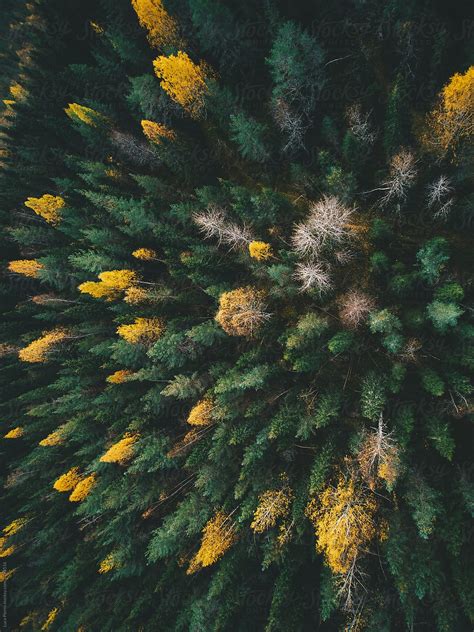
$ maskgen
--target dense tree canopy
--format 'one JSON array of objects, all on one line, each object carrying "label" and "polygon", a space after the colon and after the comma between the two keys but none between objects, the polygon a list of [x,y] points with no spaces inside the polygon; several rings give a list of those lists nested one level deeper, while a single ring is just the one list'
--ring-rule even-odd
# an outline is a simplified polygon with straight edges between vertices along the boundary
[{"label": "dense tree canopy", "polygon": [[474,71],[468,3],[415,0],[310,2],[200,0],[4,0],[0,33],[2,104],[0,178],[0,362],[1,573],[4,629],[91,632],[182,631],[470,631],[474,622],[472,372],[474,368],[474,324],[472,320]]}]

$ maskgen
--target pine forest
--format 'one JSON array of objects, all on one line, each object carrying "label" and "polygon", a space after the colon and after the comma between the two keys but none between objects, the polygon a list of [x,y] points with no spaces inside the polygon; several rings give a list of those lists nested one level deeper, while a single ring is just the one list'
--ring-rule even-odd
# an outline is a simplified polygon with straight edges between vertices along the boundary
[{"label": "pine forest", "polygon": [[474,12],[464,0],[1,0],[0,50],[0,628],[6,632],[467,632],[474,630],[474,469],[473,465],[474,275]]}]

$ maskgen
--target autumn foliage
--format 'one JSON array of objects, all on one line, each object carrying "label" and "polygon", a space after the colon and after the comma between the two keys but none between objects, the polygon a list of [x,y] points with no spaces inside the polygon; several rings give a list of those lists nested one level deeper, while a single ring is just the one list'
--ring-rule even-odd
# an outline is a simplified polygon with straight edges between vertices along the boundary
[{"label": "autumn foliage", "polygon": [[50,224],[58,224],[61,220],[61,210],[65,205],[64,199],[60,196],[54,196],[49,194],[45,194],[39,198],[29,197],[25,202],[25,206],[32,209],[36,214],[42,217]]},{"label": "autumn foliage", "polygon": [[317,549],[324,554],[329,566],[334,573],[344,573],[348,572],[360,553],[376,535],[376,530],[374,519],[377,505],[372,495],[364,490],[353,477],[347,477],[341,476],[335,486],[329,486],[324,490],[319,498],[314,498],[307,507],[306,512],[315,529]]},{"label": "autumn foliage", "polygon": [[427,136],[427,141],[430,146],[443,153],[449,150],[455,152],[461,141],[469,139],[474,133],[474,66],[470,66],[464,74],[457,73],[452,76],[439,95],[439,101],[429,118],[429,130]]},{"label": "autumn foliage", "polygon": [[132,5],[137,14],[141,26],[147,30],[147,35],[150,45],[156,48],[161,48],[176,43],[178,36],[178,28],[176,20],[169,15],[165,9],[161,0],[132,0]]},{"label": "autumn foliage", "polygon": [[163,320],[159,318],[144,318],[138,317],[133,323],[126,325],[121,325],[117,328],[117,332],[123,339],[132,344],[151,344],[159,339],[164,331],[165,327]]},{"label": "autumn foliage", "polygon": [[222,294],[219,300],[219,310],[214,318],[227,334],[235,336],[252,336],[270,316],[266,311],[263,292],[253,287],[243,287]]},{"label": "autumn foliage", "polygon": [[100,462],[125,464],[134,454],[134,446],[139,436],[136,434],[127,433],[123,438],[111,446],[100,458]]},{"label": "autumn foliage", "polygon": [[204,98],[207,92],[207,82],[210,76],[210,72],[202,61],[200,64],[195,64],[186,53],[182,51],[178,51],[177,55],[161,56],[157,57],[153,63],[156,75],[161,81],[161,86],[170,97],[180,105],[193,117],[198,117],[204,106]]},{"label": "autumn foliage", "polygon": [[198,551],[191,561],[188,568],[187,573],[192,574],[204,567],[206,567],[216,563],[232,545],[235,541],[236,537],[230,515],[228,517],[224,512],[218,511],[214,516],[205,526],[202,533],[202,538],[200,547]]},{"label": "autumn foliage", "polygon": [[67,330],[61,328],[57,328],[44,334],[19,351],[19,356],[20,360],[31,363],[40,362],[45,362],[52,351],[62,342],[71,337]]},{"label": "autumn foliage", "polygon": [[10,261],[8,265],[8,270],[17,274],[32,278],[38,278],[40,270],[44,268],[43,264],[34,259],[26,259],[22,260],[18,260]]}]

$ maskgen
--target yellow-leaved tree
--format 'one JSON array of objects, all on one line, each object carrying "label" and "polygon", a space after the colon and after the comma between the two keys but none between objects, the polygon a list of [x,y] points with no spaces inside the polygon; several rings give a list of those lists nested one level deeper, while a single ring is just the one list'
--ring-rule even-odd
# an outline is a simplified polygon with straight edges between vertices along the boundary
[{"label": "yellow-leaved tree", "polygon": [[16,534],[25,526],[28,521],[28,518],[18,518],[13,520],[10,524],[3,528],[3,532],[5,536],[9,537]]},{"label": "yellow-leaved tree", "polygon": [[140,260],[144,260],[146,261],[156,259],[157,255],[156,251],[152,250],[154,249],[142,247],[137,249],[132,252],[132,256]]},{"label": "yellow-leaved tree", "polygon": [[138,434],[126,433],[124,437],[113,445],[101,456],[100,460],[101,462],[125,464],[133,455],[135,444],[138,439]]},{"label": "yellow-leaved tree", "polygon": [[236,541],[236,536],[230,516],[226,516],[224,512],[218,511],[213,518],[209,520],[202,531],[203,535],[200,547],[198,551],[191,561],[187,570],[187,574],[193,574],[201,568],[209,566],[217,562],[232,545]]},{"label": "yellow-leaved tree", "polygon": [[74,121],[79,121],[90,126],[96,127],[108,121],[104,116],[93,109],[76,103],[70,103],[64,111],[69,118]]},{"label": "yellow-leaved tree", "polygon": [[38,278],[40,270],[44,269],[44,265],[35,259],[25,259],[21,260],[14,260],[9,262],[8,266],[8,270],[17,274],[32,278]]},{"label": "yellow-leaved tree", "polygon": [[210,425],[213,421],[212,416],[212,412],[214,408],[213,401],[209,398],[205,398],[197,403],[191,410],[189,414],[187,419],[187,423],[194,426],[206,426]]},{"label": "yellow-leaved tree", "polygon": [[4,435],[4,438],[9,439],[16,439],[21,438],[24,434],[24,429],[19,426],[12,429]]},{"label": "yellow-leaved tree", "polygon": [[9,545],[7,537],[0,537],[0,558],[3,558],[8,557],[13,554],[16,548],[15,545]]},{"label": "yellow-leaved tree", "polygon": [[60,428],[48,435],[43,439],[39,443],[40,446],[46,447],[50,447],[62,444],[64,442],[64,438]]},{"label": "yellow-leaved tree", "polygon": [[148,120],[142,120],[141,124],[143,132],[147,139],[156,144],[161,144],[165,138],[168,141],[176,141],[176,133],[165,125],[161,124]]},{"label": "yellow-leaved tree", "polygon": [[157,341],[165,330],[165,326],[163,320],[159,318],[144,318],[138,317],[133,323],[126,325],[121,325],[117,328],[117,332],[123,339],[132,344],[151,344]]},{"label": "yellow-leaved tree", "polygon": [[95,298],[104,298],[109,301],[113,300],[119,297],[121,293],[125,291],[139,282],[139,278],[136,272],[128,269],[105,271],[98,275],[99,282],[90,281],[84,282],[77,287],[81,293],[85,293]]},{"label": "yellow-leaved tree", "polygon": [[76,486],[82,479],[79,468],[77,467],[73,467],[67,472],[59,477],[55,482],[53,486],[55,490],[60,492],[64,492],[73,490]]},{"label": "yellow-leaved tree", "polygon": [[59,613],[59,608],[56,607],[51,610],[48,614],[48,615],[41,628],[42,631],[45,631],[49,629],[54,622],[57,617]]},{"label": "yellow-leaved tree", "polygon": [[48,356],[55,347],[70,336],[66,329],[58,328],[44,334],[38,339],[33,341],[26,347],[20,350],[18,355],[19,355],[20,360],[33,363],[36,362],[43,362],[47,360]]},{"label": "yellow-leaved tree", "polygon": [[45,219],[49,224],[58,224],[61,220],[61,210],[65,205],[64,199],[60,196],[54,196],[49,194],[45,194],[39,198],[30,197],[24,202],[25,206],[32,209],[35,213]]},{"label": "yellow-leaved tree", "polygon": [[293,490],[285,483],[281,489],[268,490],[259,496],[259,503],[254,513],[253,520],[250,526],[255,533],[262,533],[276,525],[278,521],[281,521],[278,539],[279,544],[285,543],[288,539],[291,530],[289,525],[286,520],[289,514],[293,497]]},{"label": "yellow-leaved tree", "polygon": [[429,147],[433,148],[439,153],[444,154],[450,150],[455,154],[458,146],[461,142],[474,134],[474,66],[471,66],[464,74],[456,73],[443,88],[439,96],[438,104],[428,117],[428,132],[423,139]]},{"label": "yellow-leaved tree", "polygon": [[215,319],[225,332],[230,335],[239,336],[252,336],[271,315],[266,312],[264,300],[264,292],[252,287],[244,287],[221,294],[219,301],[219,309],[215,317]]},{"label": "yellow-leaved tree", "polygon": [[147,30],[147,37],[149,42],[152,47],[161,47],[173,45],[177,45],[179,41],[178,32],[178,26],[176,20],[167,13],[161,0],[132,0],[132,6],[137,14],[140,25]]},{"label": "yellow-leaved tree", "polygon": [[210,70],[203,61],[196,65],[185,52],[179,51],[177,55],[161,56],[157,57],[153,63],[155,72],[157,76],[161,81],[161,86],[173,100],[183,107],[192,117],[198,117],[204,106],[204,97],[208,91],[207,82],[211,75]]},{"label": "yellow-leaved tree", "polygon": [[312,499],[306,509],[306,513],[313,524],[315,530],[317,550],[324,553],[328,565],[334,573],[341,574],[347,573],[355,562],[362,548],[366,547],[376,534],[375,521],[376,503],[373,495],[356,482],[354,476],[345,476],[341,475],[336,486],[328,486],[319,497]]},{"label": "yellow-leaved tree", "polygon": [[106,382],[113,384],[120,384],[126,381],[133,373],[132,371],[124,369],[117,371],[110,375],[106,377]]},{"label": "yellow-leaved tree", "polygon": [[85,499],[95,485],[97,481],[97,477],[95,472],[79,481],[73,490],[69,497],[69,501],[74,502],[79,502]]},{"label": "yellow-leaved tree", "polygon": [[119,567],[119,564],[116,553],[112,552],[105,557],[100,563],[98,571],[101,575],[109,572]]},{"label": "yellow-leaved tree", "polygon": [[251,241],[248,246],[250,257],[251,257],[259,261],[263,261],[271,258],[273,255],[271,246],[267,243],[262,241]]}]

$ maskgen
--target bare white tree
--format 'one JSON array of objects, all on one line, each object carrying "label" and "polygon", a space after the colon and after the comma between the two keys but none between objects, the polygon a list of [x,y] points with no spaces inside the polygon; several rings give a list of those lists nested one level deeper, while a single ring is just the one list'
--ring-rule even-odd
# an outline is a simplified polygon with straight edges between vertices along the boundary
[{"label": "bare white tree", "polygon": [[339,244],[347,238],[350,232],[348,224],[354,210],[346,206],[334,196],[325,196],[319,201],[311,204],[308,219],[296,225],[292,237],[293,246],[299,255],[314,258],[320,255],[322,250],[329,245]]},{"label": "bare white tree", "polygon": [[354,258],[354,252],[350,251],[349,249],[345,248],[346,249],[337,250],[334,254],[335,259],[339,264],[344,265],[346,264]]},{"label": "bare white tree", "polygon": [[332,281],[328,267],[316,262],[308,262],[304,263],[297,263],[294,277],[300,284],[300,291],[306,291],[310,289],[316,289],[322,291],[326,291],[330,289],[332,285]]},{"label": "bare white tree", "polygon": [[205,239],[216,238],[220,240],[225,226],[225,214],[223,210],[216,205],[209,205],[205,212],[193,213],[193,220],[197,225],[203,234]]},{"label": "bare white tree", "polygon": [[384,463],[390,471],[392,476],[396,477],[398,465],[398,449],[392,433],[388,432],[381,413],[379,420],[378,427],[373,429],[367,435],[358,454],[358,460],[361,472],[365,479],[371,483],[377,475],[379,467]]},{"label": "bare white tree", "polygon": [[274,102],[272,107],[274,120],[279,128],[286,136],[286,142],[281,150],[286,153],[305,147],[304,146],[303,138],[308,126],[307,120],[303,113],[294,111],[284,99],[280,98]]},{"label": "bare white tree", "polygon": [[160,163],[158,156],[153,151],[146,142],[138,139],[132,135],[118,130],[113,130],[110,135],[111,142],[117,149],[121,157],[139,166],[158,166]]},{"label": "bare white tree", "polygon": [[347,572],[337,577],[337,594],[341,601],[343,610],[354,615],[353,623],[356,623],[360,614],[364,599],[367,592],[365,581],[368,576],[362,569],[360,565],[359,558],[356,556]]},{"label": "bare white tree", "polygon": [[228,245],[231,249],[246,248],[253,239],[251,232],[248,226],[244,225],[240,226],[233,222],[229,222],[225,213],[221,208],[211,203],[206,210],[202,212],[193,214],[193,219],[203,234],[206,239],[213,238],[217,238],[218,242]]},{"label": "bare white tree", "polygon": [[374,309],[375,305],[375,301],[372,297],[357,289],[353,289],[340,297],[338,301],[339,305],[340,305],[339,316],[343,324],[350,328],[357,328],[367,317],[370,311]]},{"label": "bare white tree", "polygon": [[400,204],[406,200],[409,190],[413,185],[417,175],[416,161],[413,153],[407,150],[402,150],[392,158],[390,167],[389,178],[384,182],[381,187],[374,190],[386,191],[378,203],[383,207],[394,200]]},{"label": "bare white tree", "polygon": [[450,179],[446,175],[442,175],[427,186],[426,190],[427,194],[426,197],[428,207],[434,210],[434,217],[437,219],[445,219],[449,213],[454,202],[454,198],[452,196],[453,190]]},{"label": "bare white tree", "polygon": [[370,121],[370,112],[365,114],[362,112],[360,104],[357,103],[350,106],[347,110],[347,118],[350,130],[356,138],[364,144],[369,146],[373,144],[375,141],[377,134],[372,128]]}]

